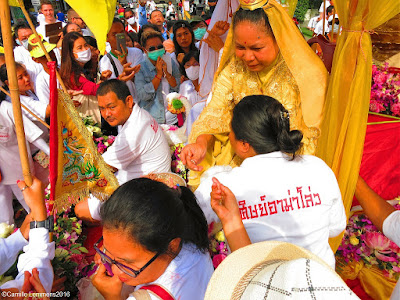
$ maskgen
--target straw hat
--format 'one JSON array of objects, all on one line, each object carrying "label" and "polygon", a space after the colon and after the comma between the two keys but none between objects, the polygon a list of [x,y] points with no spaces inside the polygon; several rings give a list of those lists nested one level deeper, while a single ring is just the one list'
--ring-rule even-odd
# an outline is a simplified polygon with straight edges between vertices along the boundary
[{"label": "straw hat", "polygon": [[218,266],[210,280],[205,296],[205,300],[244,299],[256,300],[261,299],[342,299],[359,299],[347,286],[334,270],[321,259],[310,252],[298,246],[289,243],[274,241],[268,241],[249,245],[232,253]]}]

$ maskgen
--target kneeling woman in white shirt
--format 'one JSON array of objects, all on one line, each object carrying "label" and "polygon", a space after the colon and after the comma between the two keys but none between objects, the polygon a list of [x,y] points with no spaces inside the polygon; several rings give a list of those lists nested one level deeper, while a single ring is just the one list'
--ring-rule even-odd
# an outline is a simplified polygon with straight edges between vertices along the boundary
[{"label": "kneeling woman in white shirt", "polygon": [[[167,299],[203,299],[207,285],[213,271],[213,267],[207,250],[208,246],[207,227],[206,220],[192,192],[186,187],[177,187],[173,189],[162,183],[145,178],[131,180],[119,187],[100,209],[103,222],[103,247],[98,248],[99,241],[94,247],[102,259],[97,274],[93,277],[92,282],[105,299],[121,299],[122,283],[136,287],[136,291],[140,289],[149,289],[156,293],[168,294],[173,297]],[[134,292],[127,299],[136,299]],[[151,295],[151,299],[160,299]]]},{"label": "kneeling woman in white shirt", "polygon": [[334,173],[321,159],[310,155],[295,155],[301,146],[302,134],[298,129],[290,131],[288,111],[276,100],[267,96],[257,95],[244,98],[234,107],[229,138],[234,151],[240,158],[244,160],[240,167],[223,171],[217,174],[211,174],[212,168],[208,172],[209,177],[203,179],[195,194],[209,223],[220,220],[210,207],[210,196],[213,175],[224,185],[230,189],[236,197],[241,218],[252,243],[270,240],[289,242],[305,248],[325,260],[330,266],[335,267],[334,255],[328,243],[328,238],[338,236],[346,227],[346,217],[339,188]]},{"label": "kneeling woman in white shirt", "polygon": [[188,99],[192,107],[188,116],[187,123],[187,136],[189,136],[191,129],[193,123],[198,117],[204,108],[206,104],[207,96],[209,95],[201,96],[199,93],[200,86],[199,83],[199,70],[200,72],[199,56],[200,54],[198,50],[194,50],[187,53],[184,57],[180,66],[181,74],[185,77],[189,79],[181,83],[179,93],[184,96]]}]

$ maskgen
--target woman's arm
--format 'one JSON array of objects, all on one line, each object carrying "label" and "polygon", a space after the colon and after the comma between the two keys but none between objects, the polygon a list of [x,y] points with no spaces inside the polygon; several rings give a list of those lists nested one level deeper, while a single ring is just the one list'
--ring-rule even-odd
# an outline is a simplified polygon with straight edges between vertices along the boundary
[{"label": "woman's arm", "polygon": [[210,195],[211,197],[211,206],[214,211],[218,216],[223,226],[224,233],[227,239],[230,248],[232,252],[236,250],[251,244],[250,239],[244,226],[241,218],[237,201],[235,196],[230,189],[220,183],[217,178],[214,177],[213,180],[212,191]]}]

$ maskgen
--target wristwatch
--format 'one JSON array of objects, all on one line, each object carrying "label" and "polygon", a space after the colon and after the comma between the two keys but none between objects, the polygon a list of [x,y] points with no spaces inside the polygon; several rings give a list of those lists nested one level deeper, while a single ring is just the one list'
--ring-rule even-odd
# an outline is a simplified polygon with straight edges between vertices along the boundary
[{"label": "wristwatch", "polygon": [[42,221],[31,221],[30,224],[30,229],[39,228],[45,228],[49,230],[49,232],[53,232],[54,228],[54,218],[53,216],[49,216],[46,220]]}]

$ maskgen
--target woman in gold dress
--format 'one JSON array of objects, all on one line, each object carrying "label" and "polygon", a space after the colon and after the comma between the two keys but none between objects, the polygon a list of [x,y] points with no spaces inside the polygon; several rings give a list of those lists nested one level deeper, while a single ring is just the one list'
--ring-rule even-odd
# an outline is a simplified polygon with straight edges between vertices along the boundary
[{"label": "woman in gold dress", "polygon": [[284,8],[274,0],[241,0],[241,4],[233,19],[225,44],[219,68],[215,76],[211,100],[193,125],[188,145],[182,150],[181,157],[183,163],[191,169],[189,185],[197,187],[202,172],[212,166],[217,165],[229,165],[233,167],[240,165],[241,161],[234,153],[229,142],[230,122],[234,106],[244,97],[248,95],[261,94],[273,97],[282,103],[289,112],[291,123],[291,129],[300,129],[303,133],[303,146],[301,150],[302,154],[314,154],[318,137],[320,133],[319,126],[321,119],[327,82],[327,72],[323,64],[310,48]]}]

